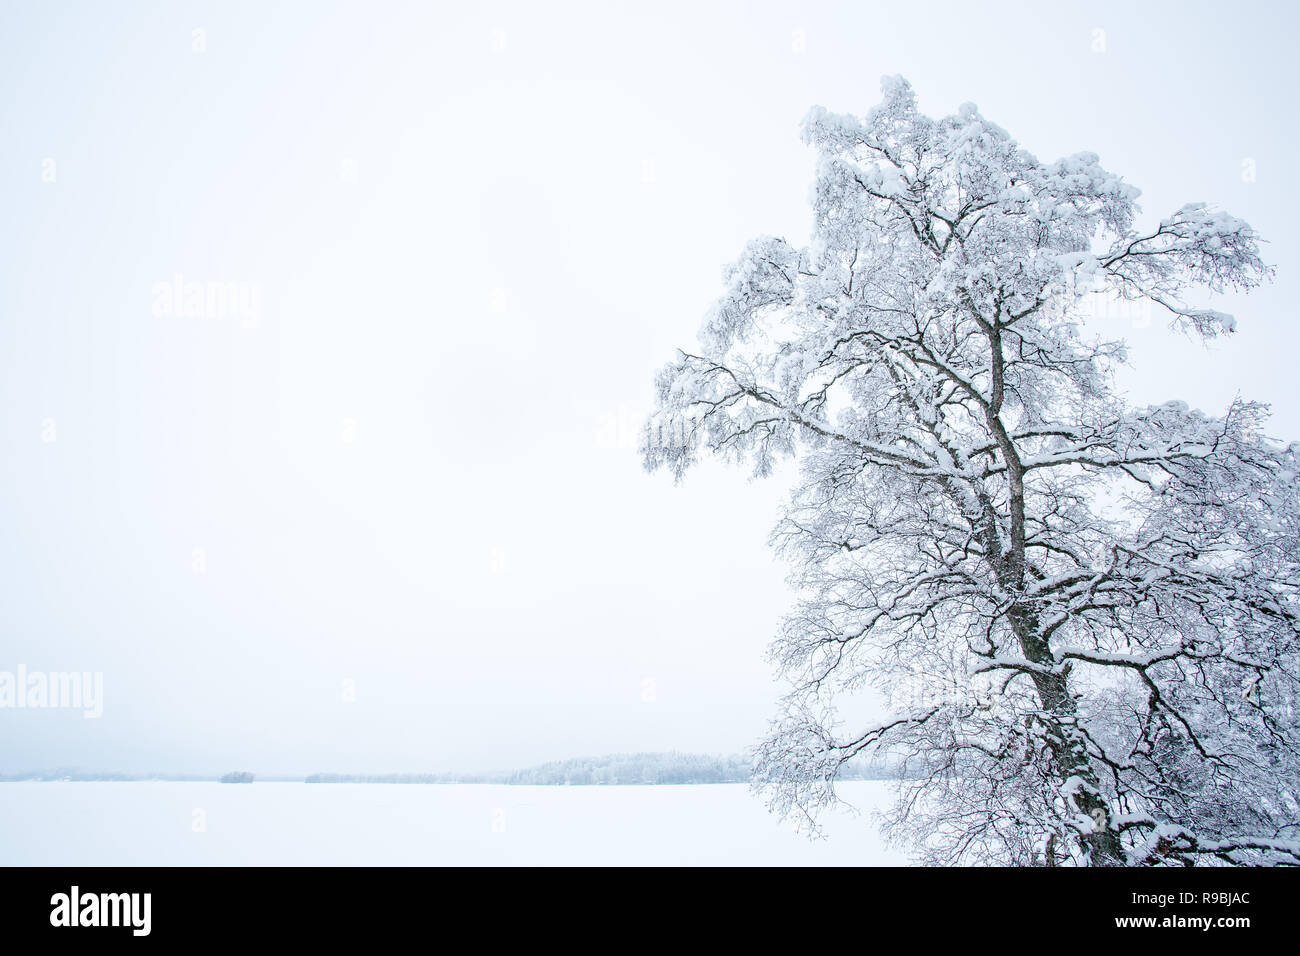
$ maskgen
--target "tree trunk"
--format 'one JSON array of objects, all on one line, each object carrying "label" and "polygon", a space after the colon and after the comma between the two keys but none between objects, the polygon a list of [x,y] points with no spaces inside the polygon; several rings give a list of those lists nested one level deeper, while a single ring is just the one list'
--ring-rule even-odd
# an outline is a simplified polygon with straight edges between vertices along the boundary
[{"label": "tree trunk", "polygon": [[[1080,837],[1092,866],[1121,866],[1127,864],[1118,833],[1111,825],[1110,809],[1101,792],[1099,778],[1088,757],[1085,741],[1075,727],[1076,703],[1070,692],[1067,673],[1055,671],[1051,673],[1034,672],[1032,676],[1042,707],[1045,737],[1063,787],[1072,790],[1070,798],[1078,811],[1093,821],[1092,830]],[[1047,644],[1039,635],[1036,616],[1013,608],[1009,613],[1014,633],[1019,639],[1025,658],[1036,664],[1052,664],[1052,659]]]}]

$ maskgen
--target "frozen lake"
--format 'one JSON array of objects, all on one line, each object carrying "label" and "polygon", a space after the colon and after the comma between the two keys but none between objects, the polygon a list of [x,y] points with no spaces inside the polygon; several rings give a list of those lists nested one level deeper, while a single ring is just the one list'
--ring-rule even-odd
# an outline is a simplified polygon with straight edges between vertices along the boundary
[{"label": "frozen lake", "polygon": [[889,803],[888,784],[855,781],[840,786],[842,796],[863,811],[856,816],[840,811],[827,819],[827,840],[810,841],[775,819],[745,785],[565,787],[545,786],[255,783],[251,785],[163,782],[0,783],[0,863],[10,865],[899,865],[908,862],[900,853],[885,848],[867,812]]}]

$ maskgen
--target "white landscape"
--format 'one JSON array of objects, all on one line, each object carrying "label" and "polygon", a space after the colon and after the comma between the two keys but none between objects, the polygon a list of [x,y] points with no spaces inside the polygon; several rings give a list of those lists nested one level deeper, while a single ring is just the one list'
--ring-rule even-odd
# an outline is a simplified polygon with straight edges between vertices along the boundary
[{"label": "white landscape", "polygon": [[856,780],[840,785],[842,797],[860,811],[829,814],[823,821],[827,838],[812,840],[776,820],[743,784],[664,786],[551,786],[256,783],[248,786],[185,782],[19,782],[0,785],[0,865],[59,866],[325,866],[348,865],[442,866],[532,865],[543,866],[824,866],[905,865],[905,856],[884,846],[866,814],[889,803],[889,783]]},{"label": "white landscape", "polygon": [[[448,4],[436,0],[0,3],[0,777],[0,866],[883,866],[1020,868],[1157,868],[1300,868],[1300,241],[1294,109],[1300,5],[1122,4],[856,3]],[[1060,893],[1050,939],[1072,930],[1075,902]],[[959,926],[931,892],[914,899]]]}]

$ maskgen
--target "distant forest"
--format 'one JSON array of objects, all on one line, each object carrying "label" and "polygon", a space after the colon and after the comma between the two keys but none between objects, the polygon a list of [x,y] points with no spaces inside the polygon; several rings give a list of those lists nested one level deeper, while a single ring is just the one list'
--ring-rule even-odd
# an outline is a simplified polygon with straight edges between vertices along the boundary
[{"label": "distant forest", "polygon": [[135,782],[153,780],[186,781],[211,781],[216,778],[209,776],[166,774],[136,774],[114,771],[92,771],[73,768],[57,768],[52,769],[10,773],[0,773],[0,782],[19,782],[30,781],[53,782],[65,781],[82,782]]},{"label": "distant forest", "polygon": [[[751,768],[750,758],[740,755],[720,756],[673,752],[652,752],[603,755],[550,762],[521,770],[475,773],[392,773],[370,774],[315,773],[305,778],[258,775],[257,779],[268,782],[426,784],[587,785],[669,785],[749,783]],[[244,771],[228,773],[223,776],[157,773],[143,774],[63,768],[48,770],[0,774],[0,782],[41,781],[87,782],[91,781],[124,782],[163,781],[186,782],[253,782],[253,773]],[[841,769],[841,780],[873,780],[897,778],[897,772],[885,765],[850,762]]]},{"label": "distant forest", "polygon": [[[751,775],[751,760],[743,756],[718,756],[671,752],[651,752],[607,755],[550,762],[522,770],[467,774],[352,774],[318,773],[305,778],[307,783],[373,783],[551,785],[667,785],[748,783]],[[842,769],[841,780],[892,779],[895,775],[890,769],[879,765],[851,764]]]}]

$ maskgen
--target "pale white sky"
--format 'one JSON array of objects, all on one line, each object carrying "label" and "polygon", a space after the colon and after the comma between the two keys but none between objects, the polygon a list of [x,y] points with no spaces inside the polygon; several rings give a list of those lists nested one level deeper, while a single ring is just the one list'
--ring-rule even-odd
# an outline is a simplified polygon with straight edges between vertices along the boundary
[{"label": "pale white sky", "polygon": [[[1279,278],[1268,290],[1218,307],[1237,312],[1240,334],[1208,352],[1167,332],[1160,316],[1099,315],[1134,345],[1127,386],[1138,401],[1180,398],[1216,412],[1237,392],[1275,404],[1274,434],[1297,438],[1297,192],[1286,172],[1296,154],[1294,6],[1231,11],[1212,4],[657,4],[211,3],[0,3],[0,252],[0,573],[0,669],[103,671],[104,717],[85,721],[77,712],[0,710],[0,772],[59,766],[203,772],[245,767],[264,773],[493,768],[614,750],[738,751],[761,736],[779,690],[762,655],[789,597],[765,544],[783,489],[717,466],[700,470],[681,487],[642,473],[634,445],[655,369],[693,337],[720,284],[720,268],[758,233],[805,239],[813,158],[797,127],[810,105],[862,113],[876,102],[881,74],[904,73],[934,115],[971,101],[1044,160],[1087,148],[1140,189],[1151,220],[1197,199],[1221,204],[1262,231]],[[256,316],[169,314],[158,298],[178,274],[184,283],[237,283]]]}]

